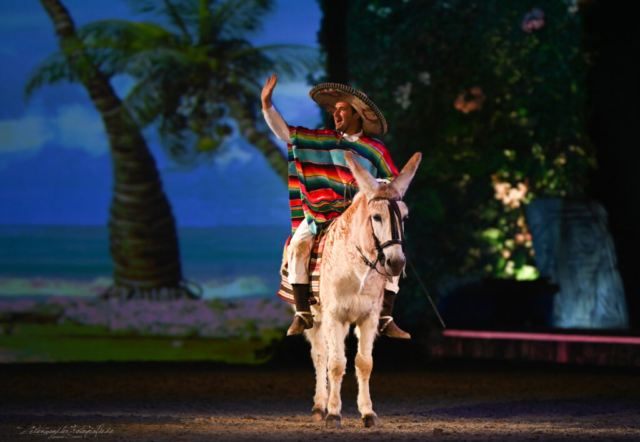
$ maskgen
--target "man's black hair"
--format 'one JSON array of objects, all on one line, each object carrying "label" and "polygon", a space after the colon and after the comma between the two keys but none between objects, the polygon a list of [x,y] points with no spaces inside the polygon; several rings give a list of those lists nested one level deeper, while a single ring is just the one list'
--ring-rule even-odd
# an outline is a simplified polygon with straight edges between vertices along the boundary
[{"label": "man's black hair", "polygon": [[[351,109],[354,114],[359,114],[353,105],[350,104]],[[359,119],[360,121],[360,129],[363,130],[363,120],[361,115]]]}]

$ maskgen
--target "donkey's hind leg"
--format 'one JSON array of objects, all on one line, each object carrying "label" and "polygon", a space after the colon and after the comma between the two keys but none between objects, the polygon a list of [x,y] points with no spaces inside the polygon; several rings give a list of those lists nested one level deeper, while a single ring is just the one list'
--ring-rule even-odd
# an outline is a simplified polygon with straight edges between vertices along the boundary
[{"label": "donkey's hind leg", "polygon": [[365,427],[379,427],[379,422],[376,414],[373,410],[369,387],[370,376],[372,371],[373,365],[372,351],[377,329],[378,317],[369,316],[361,322],[357,323],[356,333],[358,337],[358,351],[355,358],[356,375],[358,382],[358,396],[357,398],[358,408],[361,413]]},{"label": "donkey's hind leg", "polygon": [[314,327],[305,331],[305,336],[311,344],[311,354],[316,374],[316,387],[314,399],[314,405],[312,409],[312,421],[319,422],[325,419],[326,410],[328,398],[327,383],[327,363],[328,353],[327,344],[324,333],[322,321],[315,321]]},{"label": "donkey's hind leg", "polygon": [[330,388],[328,404],[328,414],[326,420],[326,426],[334,428],[341,428],[341,415],[340,413],[342,404],[341,399],[341,383],[346,370],[345,339],[349,329],[349,324],[340,322],[327,315],[325,322],[329,355],[328,360],[328,369],[330,384]]}]

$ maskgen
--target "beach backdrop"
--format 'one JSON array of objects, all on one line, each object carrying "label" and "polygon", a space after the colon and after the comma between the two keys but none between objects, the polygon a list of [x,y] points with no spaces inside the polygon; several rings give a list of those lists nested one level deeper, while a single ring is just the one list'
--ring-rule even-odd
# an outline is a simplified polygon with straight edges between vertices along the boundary
[{"label": "beach backdrop", "polygon": [[[281,339],[291,316],[288,305],[276,298],[283,245],[290,232],[287,186],[255,147],[238,134],[226,138],[215,154],[201,157],[196,163],[184,165],[166,154],[155,126],[144,129],[144,136],[154,158],[176,222],[184,283],[202,299],[169,303],[144,300],[124,303],[99,299],[113,283],[114,264],[109,251],[109,206],[115,182],[107,137],[102,120],[81,84],[62,82],[43,87],[25,99],[26,84],[40,64],[59,49],[53,25],[40,2],[9,0],[0,4],[0,61],[4,67],[0,87],[0,328],[0,362],[147,359],[199,359],[244,362],[266,361],[270,354],[265,349]],[[253,24],[254,29],[244,35],[254,47],[297,44],[317,51],[321,11],[316,1],[282,0],[270,3],[269,12]],[[98,20],[120,20],[166,24],[157,14],[140,12],[146,2],[101,0],[64,0],[77,28]],[[321,122],[319,109],[308,97],[309,84],[304,76],[282,76],[274,98],[276,107],[290,123],[314,128]],[[111,83],[119,96],[126,96],[136,83],[125,74],[113,76]],[[273,137],[272,141],[285,153],[287,145]],[[240,11],[249,18],[252,11]]]}]

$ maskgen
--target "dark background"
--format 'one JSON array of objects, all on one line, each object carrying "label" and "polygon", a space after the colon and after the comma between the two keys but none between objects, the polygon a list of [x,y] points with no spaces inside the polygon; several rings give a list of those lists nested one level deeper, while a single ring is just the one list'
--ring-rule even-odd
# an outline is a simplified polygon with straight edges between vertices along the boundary
[{"label": "dark background", "polygon": [[[591,182],[587,189],[588,196],[601,202],[609,213],[610,228],[615,242],[621,275],[624,283],[632,328],[640,328],[640,313],[638,269],[640,265],[640,234],[637,227],[640,222],[640,175],[637,168],[640,163],[640,129],[638,122],[640,115],[636,101],[640,94],[638,87],[639,69],[636,55],[640,53],[640,39],[633,17],[638,8],[632,2],[598,1],[586,7],[585,22],[585,42],[599,53],[595,66],[588,78],[588,130],[597,148],[596,152],[599,168],[591,176]],[[620,13],[629,6],[629,13]]]}]

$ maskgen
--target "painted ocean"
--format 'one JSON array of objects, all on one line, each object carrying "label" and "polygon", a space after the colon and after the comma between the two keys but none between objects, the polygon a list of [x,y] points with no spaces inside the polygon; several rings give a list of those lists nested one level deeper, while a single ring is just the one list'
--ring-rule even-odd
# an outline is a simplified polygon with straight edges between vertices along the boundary
[{"label": "painted ocean", "polygon": [[[113,268],[108,249],[108,231],[106,227],[94,226],[10,226],[0,226],[0,296],[38,297],[45,296],[92,296],[100,294],[111,282]],[[179,228],[179,237],[184,277],[202,286],[204,298],[273,297],[279,286],[279,272],[284,242],[290,231],[288,225],[277,226],[226,226],[207,228]]]}]

